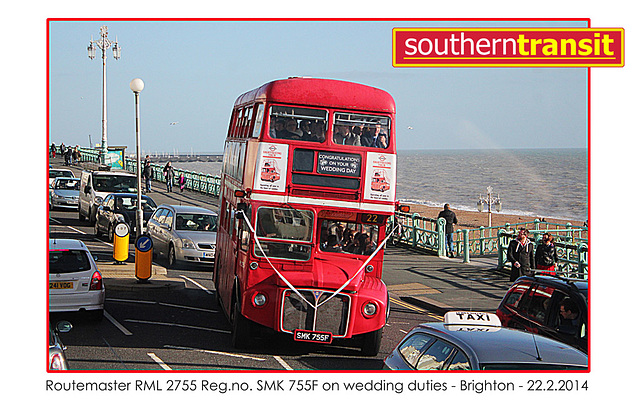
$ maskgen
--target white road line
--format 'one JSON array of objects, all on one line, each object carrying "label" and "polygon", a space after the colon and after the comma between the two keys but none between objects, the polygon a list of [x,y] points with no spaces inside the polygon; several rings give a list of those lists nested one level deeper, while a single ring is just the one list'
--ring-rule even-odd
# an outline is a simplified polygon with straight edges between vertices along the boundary
[{"label": "white road line", "polygon": [[179,308],[191,310],[207,312],[213,313],[217,313],[220,311],[210,309],[185,306],[175,304],[163,303],[159,302],[158,304],[164,306]]},{"label": "white road line", "polygon": [[213,313],[217,313],[220,311],[210,309],[186,306],[175,304],[165,303],[154,301],[133,300],[125,299],[107,298],[106,301],[125,303],[139,304],[158,305],[171,307],[191,310],[198,311]]},{"label": "white road line", "polygon": [[104,316],[125,335],[127,336],[131,336],[133,334],[132,333],[116,320],[105,310],[104,312]]},{"label": "white road line", "polygon": [[148,356],[155,361],[158,365],[165,370],[171,371],[172,369],[168,366],[157,356],[153,353],[149,352],[151,353],[147,353]]},{"label": "white road line", "polygon": [[232,353],[216,351],[186,347],[169,345],[164,345],[165,348],[184,350],[196,351],[204,353],[234,357],[259,361],[266,361],[266,359],[262,358],[244,355]]},{"label": "white road line", "polygon": [[209,294],[213,294],[213,292],[208,289],[195,281],[183,275],[180,275],[180,277],[192,283],[203,290]]},{"label": "white road line", "polygon": [[283,367],[288,370],[293,370],[293,368],[286,363],[280,356],[274,355],[275,360]]},{"label": "white road line", "polygon": [[172,323],[160,322],[140,320],[126,319],[125,322],[139,323],[146,324],[150,324],[164,326],[172,326],[199,330],[210,331],[220,333],[224,333],[229,334],[232,332],[227,330],[222,330],[216,329],[197,326],[187,325]]}]

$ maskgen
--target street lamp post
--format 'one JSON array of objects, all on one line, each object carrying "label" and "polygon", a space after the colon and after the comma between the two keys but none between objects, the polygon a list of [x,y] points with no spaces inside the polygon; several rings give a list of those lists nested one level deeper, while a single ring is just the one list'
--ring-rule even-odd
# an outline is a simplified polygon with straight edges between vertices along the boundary
[{"label": "street lamp post", "polygon": [[107,130],[106,83],[106,50],[113,45],[113,55],[116,60],[120,59],[121,49],[118,44],[117,39],[113,42],[107,38],[108,33],[107,26],[101,26],[100,31],[100,40],[93,40],[93,36],[87,49],[89,58],[93,60],[96,55],[96,45],[102,52],[102,70],[103,81],[102,115],[102,136],[100,156],[101,163],[106,164],[107,148]]},{"label": "street lamp post", "polygon": [[135,111],[136,133],[136,161],[137,183],[137,199],[136,222],[136,238],[142,235],[143,223],[142,198],[141,160],[140,145],[140,131],[139,108],[139,94],[144,88],[144,83],[140,78],[135,78],[130,83],[130,89],[133,91],[135,99]]},{"label": "street lamp post", "polygon": [[495,208],[498,213],[501,209],[501,201],[499,196],[493,196],[493,189],[490,185],[487,188],[487,197],[480,195],[477,204],[477,208],[479,212],[482,212],[484,203],[486,204],[488,209],[488,227],[492,226],[491,218],[492,210],[492,204]]}]

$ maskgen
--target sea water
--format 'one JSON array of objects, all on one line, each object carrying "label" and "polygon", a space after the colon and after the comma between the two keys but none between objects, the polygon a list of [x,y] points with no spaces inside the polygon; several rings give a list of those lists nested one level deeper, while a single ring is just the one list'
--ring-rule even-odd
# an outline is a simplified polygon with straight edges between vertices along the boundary
[{"label": "sea water", "polygon": [[[448,202],[454,210],[475,211],[479,196],[487,198],[487,187],[492,187],[494,196],[500,198],[502,205],[501,213],[571,220],[580,224],[586,220],[588,215],[588,154],[586,149],[527,149],[505,150],[490,149],[486,150],[404,150],[398,152],[396,197],[400,201],[439,207]],[[175,162],[174,166],[180,169],[216,175],[220,175],[221,163],[209,162]]]}]

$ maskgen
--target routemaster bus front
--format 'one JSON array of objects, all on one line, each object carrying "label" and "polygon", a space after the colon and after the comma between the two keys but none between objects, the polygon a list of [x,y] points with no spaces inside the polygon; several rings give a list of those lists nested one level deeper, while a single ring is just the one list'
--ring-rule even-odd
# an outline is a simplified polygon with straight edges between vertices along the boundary
[{"label": "routemaster bus front", "polygon": [[[294,340],[324,343],[350,339],[349,344],[358,344],[366,355],[374,355],[378,353],[382,331],[388,312],[388,300],[387,289],[381,279],[382,267],[382,251],[377,247],[384,237],[385,215],[308,206],[295,207],[259,205],[254,207],[253,231],[251,255],[242,284],[248,287],[241,292],[242,310],[240,324],[249,320],[280,332],[291,334]],[[238,329],[234,329],[235,339],[244,340],[251,339],[253,332],[248,324]]]}]

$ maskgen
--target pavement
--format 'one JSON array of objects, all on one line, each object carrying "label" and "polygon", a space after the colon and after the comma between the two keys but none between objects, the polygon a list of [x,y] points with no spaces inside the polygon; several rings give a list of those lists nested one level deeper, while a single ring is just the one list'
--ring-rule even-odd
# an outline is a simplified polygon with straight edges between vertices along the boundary
[{"label": "pavement", "polygon": [[[152,264],[151,273],[151,277],[145,280],[139,279],[136,275],[136,265],[134,261],[129,261],[122,263],[118,263],[114,261],[98,261],[97,265],[103,277],[103,281],[106,289],[116,291],[162,290],[173,290],[185,288],[185,280],[181,278],[169,277],[166,268],[155,263]],[[141,271],[140,274],[147,274]]]}]

